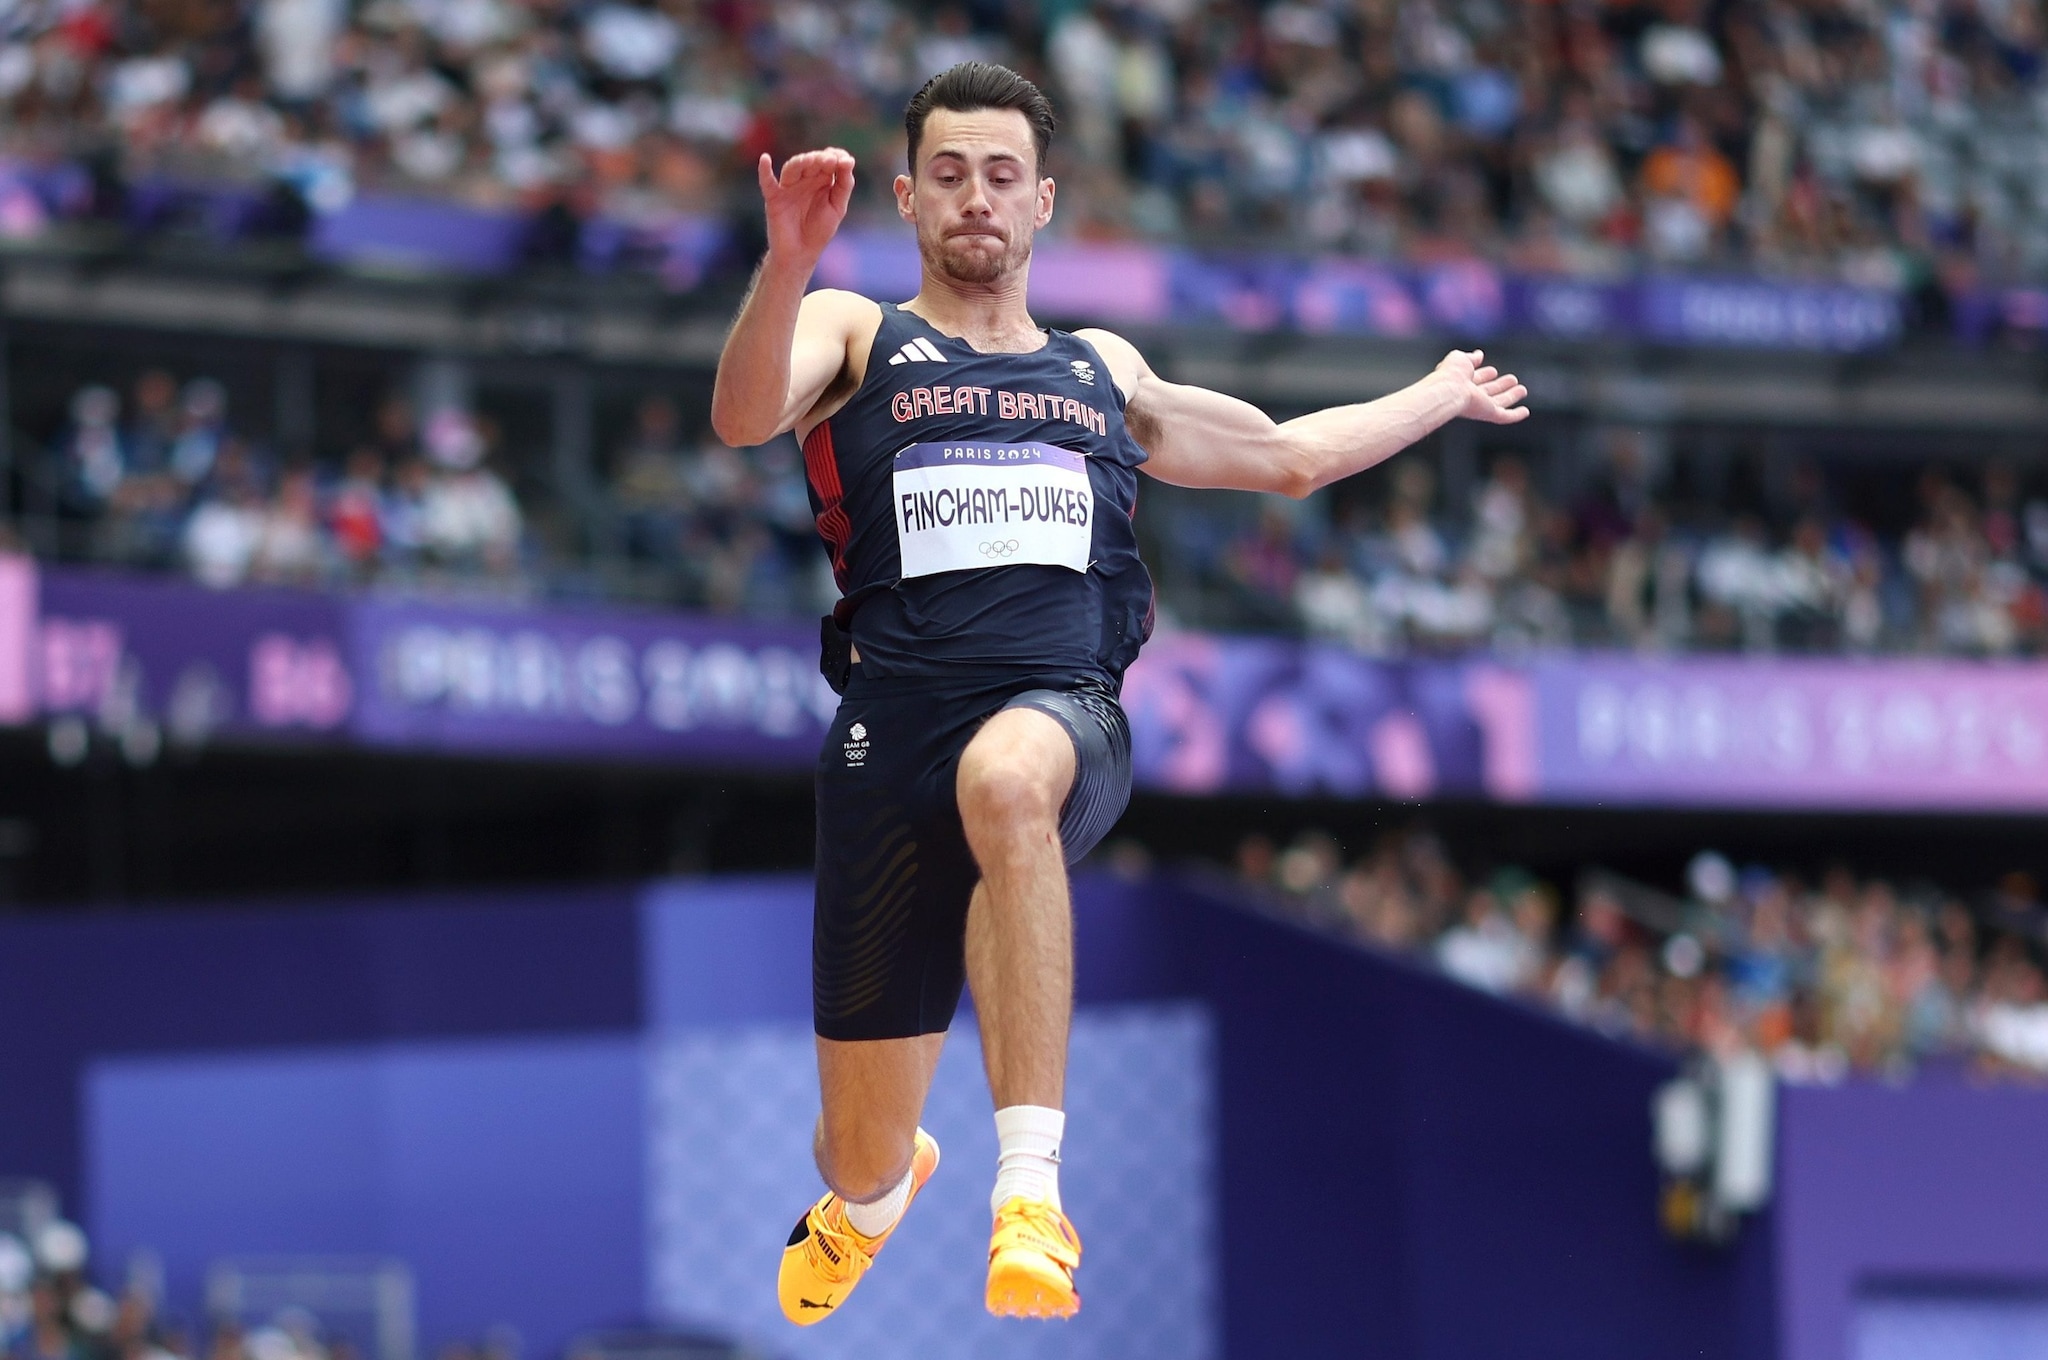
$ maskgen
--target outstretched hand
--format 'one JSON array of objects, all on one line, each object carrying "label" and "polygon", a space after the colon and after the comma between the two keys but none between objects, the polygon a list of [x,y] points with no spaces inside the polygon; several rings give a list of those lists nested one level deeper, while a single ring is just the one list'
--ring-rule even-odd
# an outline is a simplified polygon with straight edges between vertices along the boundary
[{"label": "outstretched hand", "polygon": [[1520,404],[1527,395],[1527,388],[1512,374],[1501,375],[1495,367],[1484,365],[1484,351],[1459,351],[1453,350],[1438,364],[1436,373],[1462,387],[1465,399],[1457,415],[1494,424],[1511,424],[1527,418],[1531,411]]},{"label": "outstretched hand", "polygon": [[847,151],[835,147],[801,153],[786,160],[778,177],[769,154],[763,153],[758,164],[758,177],[766,211],[768,240],[771,252],[797,261],[816,262],[846,216],[854,185],[855,158]]}]

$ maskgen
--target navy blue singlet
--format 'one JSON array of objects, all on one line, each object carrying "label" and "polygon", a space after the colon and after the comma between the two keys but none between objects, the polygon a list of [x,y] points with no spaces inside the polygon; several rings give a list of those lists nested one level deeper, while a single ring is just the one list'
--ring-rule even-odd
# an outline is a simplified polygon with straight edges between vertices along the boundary
[{"label": "navy blue singlet", "polygon": [[1032,353],[981,353],[895,305],[885,303],[863,382],[850,401],[806,437],[804,451],[813,508],[843,597],[835,612],[859,651],[863,675],[881,677],[1069,673],[1100,676],[1114,689],[1153,627],[1153,584],[1138,555],[1134,526],[1137,468],[1146,456],[1124,428],[1124,398],[1095,348],[1071,334],[1049,330],[1046,346]]}]

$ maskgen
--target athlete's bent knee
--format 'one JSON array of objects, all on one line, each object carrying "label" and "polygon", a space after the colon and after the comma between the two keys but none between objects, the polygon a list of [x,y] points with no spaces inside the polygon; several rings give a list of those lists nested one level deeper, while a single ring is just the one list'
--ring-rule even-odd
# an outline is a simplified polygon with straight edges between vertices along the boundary
[{"label": "athlete's bent knee", "polygon": [[914,1152],[914,1138],[871,1134],[864,1137],[832,1137],[821,1119],[817,1132],[815,1154],[818,1170],[828,1186],[844,1200],[859,1204],[879,1197],[894,1188],[909,1169]]},{"label": "athlete's bent knee", "polygon": [[1049,772],[1026,760],[1005,753],[977,759],[963,759],[956,793],[963,818],[971,827],[997,833],[1008,830],[1037,832],[1047,825],[1056,825],[1063,794],[1054,788]]}]

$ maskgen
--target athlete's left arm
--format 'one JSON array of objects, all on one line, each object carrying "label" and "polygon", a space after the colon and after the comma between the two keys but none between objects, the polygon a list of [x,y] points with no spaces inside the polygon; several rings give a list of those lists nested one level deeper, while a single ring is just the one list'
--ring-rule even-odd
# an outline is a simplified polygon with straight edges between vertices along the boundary
[{"label": "athlete's left arm", "polygon": [[1155,374],[1132,344],[1110,332],[1090,329],[1075,333],[1095,346],[1126,397],[1125,425],[1148,456],[1143,470],[1163,481],[1181,486],[1274,492],[1298,498],[1373,466],[1460,416],[1507,425],[1527,418],[1526,388],[1513,376],[1484,365],[1482,351],[1451,351],[1429,375],[1405,388],[1370,402],[1329,408],[1279,424],[1247,402],[1203,388],[1169,382]]}]

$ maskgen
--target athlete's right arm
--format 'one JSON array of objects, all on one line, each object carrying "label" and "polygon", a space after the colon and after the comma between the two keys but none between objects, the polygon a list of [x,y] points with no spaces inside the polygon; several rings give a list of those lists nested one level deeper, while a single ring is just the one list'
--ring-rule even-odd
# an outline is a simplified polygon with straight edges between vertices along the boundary
[{"label": "athlete's right arm", "polygon": [[777,177],[765,153],[757,169],[766,210],[769,246],[725,344],[716,375],[710,420],[720,439],[735,448],[759,444],[795,427],[845,369],[850,341],[862,312],[872,313],[873,303],[836,289],[804,292],[819,259],[844,217],[853,191],[854,158],[844,150],[832,148],[791,157]]}]

